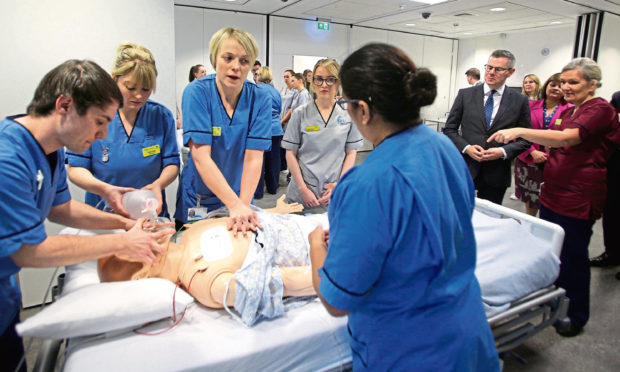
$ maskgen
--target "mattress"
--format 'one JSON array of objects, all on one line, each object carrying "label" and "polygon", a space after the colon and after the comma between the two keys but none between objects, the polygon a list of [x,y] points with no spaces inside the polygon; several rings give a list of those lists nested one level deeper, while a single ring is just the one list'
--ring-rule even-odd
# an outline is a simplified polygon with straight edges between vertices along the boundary
[{"label": "mattress", "polygon": [[[150,336],[129,332],[71,339],[67,348],[64,371],[126,371],[143,370],[160,371],[183,370],[236,371],[259,370],[282,371],[306,371],[329,370],[351,361],[346,322],[346,318],[332,318],[317,299],[303,306],[290,310],[280,318],[260,321],[251,328],[245,327],[223,310],[208,309],[196,303],[189,306],[182,322],[166,333]],[[510,307],[510,303],[536,290],[552,284],[559,270],[558,254],[563,232],[557,226],[502,207],[478,202],[473,219],[478,249],[476,275],[480,283],[487,318]],[[98,282],[95,261],[68,267],[65,290],[71,291],[82,286]],[[168,319],[147,326],[143,331],[156,331],[166,329],[171,324]],[[93,232],[65,229],[63,233],[87,235]],[[507,213],[517,218],[500,218],[500,212]]]}]

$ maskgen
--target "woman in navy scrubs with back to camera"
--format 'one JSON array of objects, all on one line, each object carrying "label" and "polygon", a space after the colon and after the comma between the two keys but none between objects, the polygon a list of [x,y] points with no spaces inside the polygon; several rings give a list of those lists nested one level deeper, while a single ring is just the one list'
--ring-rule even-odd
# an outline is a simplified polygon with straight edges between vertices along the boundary
[{"label": "woman in navy scrubs with back to camera", "polygon": [[346,173],[334,190],[329,209],[330,232],[328,245],[320,226],[310,236],[314,287],[329,313],[336,316],[348,315],[348,328],[354,370],[473,371],[499,371],[499,362],[492,335],[484,313],[479,285],[475,276],[476,244],[471,220],[475,201],[474,187],[463,159],[449,139],[423,125],[419,115],[420,107],[432,104],[436,95],[436,78],[428,69],[418,68],[400,49],[384,44],[368,44],[348,57],[339,72],[344,94],[338,104],[345,107],[361,134],[377,146],[363,163]]}]

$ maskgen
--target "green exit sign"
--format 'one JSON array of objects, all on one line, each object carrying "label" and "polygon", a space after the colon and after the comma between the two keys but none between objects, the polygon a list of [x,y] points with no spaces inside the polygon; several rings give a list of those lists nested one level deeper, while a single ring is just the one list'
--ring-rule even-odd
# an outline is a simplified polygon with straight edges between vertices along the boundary
[{"label": "green exit sign", "polygon": [[330,29],[330,25],[329,22],[323,22],[319,21],[317,24],[318,29],[321,30],[328,30]]}]

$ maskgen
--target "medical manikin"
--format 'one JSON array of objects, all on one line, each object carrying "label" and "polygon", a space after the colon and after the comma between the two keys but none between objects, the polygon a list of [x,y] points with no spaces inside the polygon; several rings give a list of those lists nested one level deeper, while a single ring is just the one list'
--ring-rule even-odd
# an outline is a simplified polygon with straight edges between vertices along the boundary
[{"label": "medical manikin", "polygon": [[155,264],[149,265],[126,261],[123,257],[113,256],[99,260],[98,267],[101,282],[160,277],[176,283],[181,283],[186,290],[203,305],[212,308],[234,307],[246,325],[251,325],[262,316],[270,318],[282,315],[285,309],[283,298],[315,295],[312,283],[309,254],[308,234],[322,222],[326,224],[326,216],[304,216],[289,214],[304,209],[298,204],[286,204],[282,196],[274,209],[257,212],[263,229],[256,233],[250,232],[245,236],[239,233],[236,237],[227,228],[228,217],[206,219],[192,224],[183,233],[178,244],[170,242],[162,243],[167,248]]}]

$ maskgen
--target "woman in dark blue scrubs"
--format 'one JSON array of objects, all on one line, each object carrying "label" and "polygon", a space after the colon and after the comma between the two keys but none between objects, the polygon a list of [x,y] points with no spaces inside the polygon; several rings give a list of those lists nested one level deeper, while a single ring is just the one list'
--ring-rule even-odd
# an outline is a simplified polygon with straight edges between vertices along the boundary
[{"label": "woman in dark blue scrubs", "polygon": [[228,227],[236,232],[254,230],[260,226],[257,215],[249,206],[257,186],[262,168],[263,152],[270,149],[272,128],[271,121],[272,102],[270,96],[247,78],[251,65],[256,59],[258,50],[255,38],[245,31],[233,28],[222,28],[214,34],[210,42],[210,60],[215,69],[216,73],[191,82],[184,90],[182,103],[183,123],[183,143],[190,148],[190,153],[182,174],[177,196],[177,208],[175,214],[177,225],[205,216],[206,212],[225,206],[229,209],[231,219]]},{"label": "woman in dark blue scrubs", "polygon": [[167,207],[164,190],[177,176],[180,162],[176,136],[175,122],[172,112],[162,105],[148,99],[155,88],[157,73],[153,56],[148,48],[130,43],[123,43],[118,48],[112,74],[123,95],[123,104],[108,127],[108,134],[106,138],[94,141],[90,148],[81,154],[67,151],[68,171],[69,178],[76,184],[86,190],[85,202],[100,209],[104,209],[103,199],[114,212],[129,217],[121,202],[123,194],[134,189],[150,189],[160,199],[158,211],[160,215],[168,217]]},{"label": "woman in dark blue scrubs", "polygon": [[472,181],[462,157],[447,138],[422,124],[419,115],[420,107],[432,104],[436,95],[436,78],[429,70],[418,68],[400,49],[384,44],[368,44],[348,57],[340,72],[344,96],[338,103],[346,109],[362,135],[377,146],[362,164],[353,168],[342,177],[332,196],[329,210],[330,230],[328,247],[322,230],[318,228],[310,236],[314,286],[328,311],[335,316],[349,315],[348,328],[354,370],[477,371],[498,371],[499,363],[491,332],[483,310],[479,285],[474,275],[476,247],[471,219],[475,199]]}]

